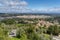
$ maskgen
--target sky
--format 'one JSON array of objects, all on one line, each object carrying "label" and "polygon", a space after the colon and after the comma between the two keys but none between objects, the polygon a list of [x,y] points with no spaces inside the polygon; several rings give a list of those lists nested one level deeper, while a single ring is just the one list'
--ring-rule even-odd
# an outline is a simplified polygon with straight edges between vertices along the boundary
[{"label": "sky", "polygon": [[0,13],[60,13],[60,0],[0,0]]}]

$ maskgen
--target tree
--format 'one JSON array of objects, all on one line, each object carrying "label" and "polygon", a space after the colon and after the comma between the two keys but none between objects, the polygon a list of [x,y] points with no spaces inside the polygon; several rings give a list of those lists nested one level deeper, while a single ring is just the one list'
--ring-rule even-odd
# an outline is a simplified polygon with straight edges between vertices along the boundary
[{"label": "tree", "polygon": [[14,19],[5,19],[7,20],[3,20],[0,22],[7,24],[8,25],[15,24],[16,23]]},{"label": "tree", "polygon": [[52,25],[48,28],[47,32],[48,34],[59,35],[59,27],[56,25],[52,26]]}]

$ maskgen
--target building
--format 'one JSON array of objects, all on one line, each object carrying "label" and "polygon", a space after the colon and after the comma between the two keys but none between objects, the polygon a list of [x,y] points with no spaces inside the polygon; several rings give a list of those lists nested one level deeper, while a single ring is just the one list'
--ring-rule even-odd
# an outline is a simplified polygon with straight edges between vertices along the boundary
[{"label": "building", "polygon": [[8,33],[9,37],[15,37],[16,35],[16,29],[14,29],[9,32]]}]

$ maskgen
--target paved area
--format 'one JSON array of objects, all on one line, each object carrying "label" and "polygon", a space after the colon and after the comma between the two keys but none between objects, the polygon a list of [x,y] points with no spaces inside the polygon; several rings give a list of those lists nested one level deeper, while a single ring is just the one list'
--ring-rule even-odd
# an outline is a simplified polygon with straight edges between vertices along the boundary
[{"label": "paved area", "polygon": [[60,37],[56,36],[55,37],[54,35],[53,40],[60,40]]}]

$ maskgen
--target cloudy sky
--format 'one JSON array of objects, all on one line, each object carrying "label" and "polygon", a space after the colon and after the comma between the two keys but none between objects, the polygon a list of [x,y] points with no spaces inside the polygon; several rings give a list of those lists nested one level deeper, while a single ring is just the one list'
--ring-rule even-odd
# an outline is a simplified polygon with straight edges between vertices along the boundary
[{"label": "cloudy sky", "polygon": [[36,12],[41,13],[60,13],[60,0],[0,0],[0,13],[8,13],[6,12],[15,13],[38,13]]}]

